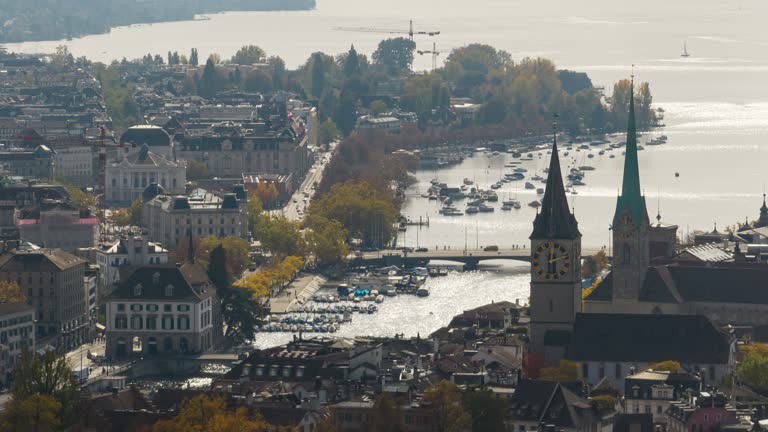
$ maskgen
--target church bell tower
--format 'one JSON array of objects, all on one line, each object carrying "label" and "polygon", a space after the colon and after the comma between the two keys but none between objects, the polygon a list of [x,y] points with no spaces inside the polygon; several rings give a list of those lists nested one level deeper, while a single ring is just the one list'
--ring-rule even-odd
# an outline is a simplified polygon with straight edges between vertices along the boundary
[{"label": "church bell tower", "polygon": [[558,345],[568,340],[568,336],[572,330],[576,313],[581,312],[581,283],[580,268],[581,236],[576,219],[569,209],[564,187],[556,139],[556,123],[552,151],[545,192],[540,210],[533,223],[533,231],[530,236],[531,248],[530,341],[529,353],[532,358],[537,358],[545,364],[557,362],[563,356],[564,346]]},{"label": "church bell tower", "polygon": [[650,260],[649,238],[650,225],[645,198],[641,192],[639,174],[636,125],[635,121],[633,76],[632,75],[628,121],[622,189],[621,194],[618,198],[612,225],[613,249],[612,271],[613,283],[613,303],[615,312],[631,312],[639,297],[641,289]]}]

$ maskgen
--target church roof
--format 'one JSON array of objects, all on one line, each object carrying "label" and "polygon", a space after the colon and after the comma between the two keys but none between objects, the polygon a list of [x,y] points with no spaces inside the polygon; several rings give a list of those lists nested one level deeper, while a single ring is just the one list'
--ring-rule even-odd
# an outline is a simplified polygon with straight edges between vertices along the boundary
[{"label": "church roof", "polygon": [[[666,303],[683,303],[688,302],[757,304],[768,305],[768,286],[764,285],[768,277],[768,268],[762,265],[753,265],[741,263],[715,262],[704,262],[698,263],[674,263],[652,266],[648,268],[639,296],[639,302]],[[584,301],[610,301],[613,297],[612,275],[610,273]]]},{"label": "church roof", "polygon": [[542,202],[541,210],[536,216],[533,223],[533,231],[529,238],[539,238],[574,239],[581,236],[576,219],[569,210],[563,182],[556,140],[555,135],[545,192]]},{"label": "church roof", "polygon": [[767,195],[763,194],[763,203],[760,209],[760,215],[758,220],[755,224],[755,228],[759,228],[768,226],[768,207],[766,204],[766,196]]},{"label": "church roof", "polygon": [[645,362],[649,363],[674,359],[682,363],[717,364],[724,364],[728,362],[730,349],[730,336],[716,328],[708,318],[698,315],[623,314],[587,314],[581,313],[576,316],[573,336],[566,357],[571,360],[582,361]]},{"label": "church roof", "polygon": [[637,136],[634,105],[634,88],[632,84],[630,88],[630,95],[628,123],[622,189],[621,195],[617,198],[617,204],[614,219],[615,222],[624,210],[628,210],[635,225],[648,221],[648,214],[645,199],[641,192],[640,184],[637,145]]}]

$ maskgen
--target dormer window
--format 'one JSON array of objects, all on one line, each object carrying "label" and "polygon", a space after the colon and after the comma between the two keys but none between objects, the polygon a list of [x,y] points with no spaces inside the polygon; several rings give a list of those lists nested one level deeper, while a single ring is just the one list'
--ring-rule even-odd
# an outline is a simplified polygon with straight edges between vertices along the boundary
[{"label": "dormer window", "polygon": [[160,281],[160,275],[157,271],[156,273],[154,273],[152,277],[153,283],[154,285],[158,285]]},{"label": "dormer window", "polygon": [[143,288],[141,284],[138,284],[134,286],[133,290],[134,296],[141,296],[142,294],[142,288]]},{"label": "dormer window", "polygon": [[165,296],[168,297],[172,297],[174,288],[172,284],[171,286],[170,284],[165,287]]},{"label": "dormer window", "polygon": [[305,366],[298,366],[296,370],[296,377],[299,378],[303,377],[305,368]]}]

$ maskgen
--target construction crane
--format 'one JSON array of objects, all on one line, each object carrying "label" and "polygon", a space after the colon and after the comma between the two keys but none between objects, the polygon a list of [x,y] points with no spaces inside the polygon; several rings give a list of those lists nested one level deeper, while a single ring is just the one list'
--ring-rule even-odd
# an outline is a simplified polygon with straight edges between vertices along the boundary
[{"label": "construction crane", "polygon": [[440,31],[414,31],[413,26],[413,21],[409,20],[409,30],[379,28],[353,27],[337,27],[333,30],[340,31],[361,32],[374,33],[397,34],[403,35],[407,34],[412,41],[415,34],[416,35],[436,36],[440,35]]},{"label": "construction crane", "polygon": [[436,48],[436,43],[433,42],[433,49],[430,51],[420,50],[416,50],[419,55],[431,54],[432,56],[432,69],[433,71],[437,69],[437,60],[441,53],[446,52],[444,51],[438,51]]}]

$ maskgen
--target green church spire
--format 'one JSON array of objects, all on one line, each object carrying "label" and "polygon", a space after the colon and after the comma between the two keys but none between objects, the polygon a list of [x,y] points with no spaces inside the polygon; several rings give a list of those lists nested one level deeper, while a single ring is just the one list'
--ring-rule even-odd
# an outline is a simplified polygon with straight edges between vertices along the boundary
[{"label": "green church spire", "polygon": [[624,167],[622,187],[622,192],[618,199],[614,220],[615,221],[624,209],[628,210],[635,224],[639,224],[648,220],[647,211],[645,200],[641,192],[640,184],[637,148],[637,136],[634,103],[634,76],[633,74],[630,86],[630,97],[627,132]]}]

